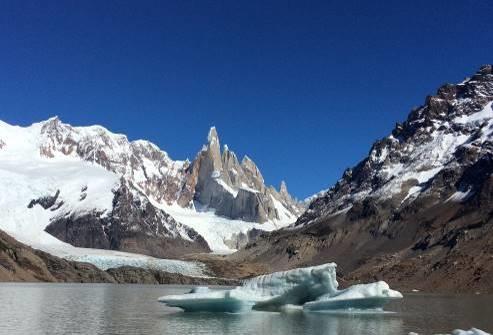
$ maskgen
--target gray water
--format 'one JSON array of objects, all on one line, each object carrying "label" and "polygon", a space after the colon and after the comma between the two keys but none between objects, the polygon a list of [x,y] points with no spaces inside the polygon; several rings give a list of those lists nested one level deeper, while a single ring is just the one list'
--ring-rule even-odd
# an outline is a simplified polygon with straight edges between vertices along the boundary
[{"label": "gray water", "polygon": [[346,335],[369,334],[407,334],[412,331],[424,334],[449,332],[456,328],[468,329],[474,326],[487,331],[493,331],[493,296],[444,296],[415,294],[405,295],[404,300],[388,304],[386,310],[396,313],[374,314],[361,314],[347,313],[343,314],[307,313],[296,311],[284,313],[258,312],[239,314],[186,313],[169,308],[155,301],[159,296],[186,292],[190,288],[184,286],[123,285],[99,284],[28,284],[2,283],[0,287],[0,334],[14,335],[19,334],[157,334],[212,334],[216,335],[229,334],[281,335],[294,334],[342,334]]}]

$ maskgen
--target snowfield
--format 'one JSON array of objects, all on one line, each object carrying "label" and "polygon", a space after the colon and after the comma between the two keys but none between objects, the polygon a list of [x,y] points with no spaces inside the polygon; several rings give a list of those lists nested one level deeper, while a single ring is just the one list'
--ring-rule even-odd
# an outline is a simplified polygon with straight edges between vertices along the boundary
[{"label": "snowfield", "polygon": [[[63,242],[44,231],[52,218],[69,213],[82,213],[90,211],[98,211],[103,213],[112,210],[113,190],[119,186],[119,176],[102,168],[101,166],[72,157],[62,156],[51,159],[40,157],[38,147],[40,123],[26,128],[16,127],[0,123],[0,139],[5,143],[0,153],[0,228],[21,242],[54,255],[67,259],[92,263],[103,270],[124,265],[143,267],[194,276],[204,276],[206,268],[202,263],[163,259],[159,259],[143,255],[100,249],[79,248]],[[40,204],[27,208],[31,200],[47,196],[54,196],[60,190],[54,209],[44,209]]]},{"label": "snowfield", "polygon": [[[0,228],[21,242],[54,255],[67,259],[91,263],[104,270],[109,268],[127,265],[160,270],[194,276],[205,276],[205,267],[202,263],[162,259],[136,254],[100,249],[78,248],[57,239],[44,230],[52,218],[58,215],[64,215],[65,211],[82,213],[86,211],[110,211],[112,207],[113,189],[118,186],[118,176],[105,170],[99,166],[84,162],[65,162],[61,164],[50,161],[39,160],[34,167],[32,161],[19,163],[4,159],[0,154],[0,203]],[[64,203],[56,210],[45,209],[39,205],[28,208],[30,200],[45,196],[51,196],[60,190],[59,199]],[[87,194],[81,202],[81,194]]]},{"label": "snowfield", "polygon": [[[238,234],[247,234],[250,229],[257,229],[267,231],[271,231],[289,225],[292,221],[283,216],[283,220],[278,220],[268,221],[262,224],[258,223],[250,222],[239,220],[233,220],[215,215],[213,210],[201,209],[197,204],[195,209],[191,209],[183,208],[177,205],[170,206],[152,202],[155,206],[162,209],[173,217],[177,221],[196,230],[206,241],[213,252],[219,254],[235,253],[236,249],[230,245],[237,239]],[[232,242],[228,245],[228,241]]]}]

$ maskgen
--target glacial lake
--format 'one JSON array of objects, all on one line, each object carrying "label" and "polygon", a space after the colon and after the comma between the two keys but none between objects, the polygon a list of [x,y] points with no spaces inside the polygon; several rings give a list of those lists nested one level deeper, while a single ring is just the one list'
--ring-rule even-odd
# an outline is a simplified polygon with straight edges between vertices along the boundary
[{"label": "glacial lake", "polygon": [[369,334],[407,334],[411,331],[424,334],[449,332],[456,328],[469,329],[474,326],[489,332],[493,331],[493,296],[452,296],[428,295],[416,293],[406,294],[403,300],[387,305],[386,310],[394,313],[365,314],[345,313],[310,313],[299,311],[292,311],[283,313],[261,312],[237,314],[184,313],[176,309],[171,309],[155,301],[161,295],[183,293],[189,290],[189,286],[160,285],[62,284],[32,283],[0,283],[0,334],[16,335],[37,334],[150,334],[154,335],[197,334],[249,334],[262,335],[311,334],[346,335]]}]

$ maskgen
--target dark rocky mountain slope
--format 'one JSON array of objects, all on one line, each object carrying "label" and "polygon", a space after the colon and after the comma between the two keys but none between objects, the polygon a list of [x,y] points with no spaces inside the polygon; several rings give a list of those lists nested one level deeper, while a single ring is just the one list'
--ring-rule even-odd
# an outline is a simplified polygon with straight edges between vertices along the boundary
[{"label": "dark rocky mountain slope", "polygon": [[339,263],[339,270],[345,280],[364,281],[384,279],[395,288],[468,292],[483,291],[493,292],[493,74],[491,65],[485,65],[471,77],[458,84],[447,84],[440,87],[435,95],[427,97],[424,105],[413,110],[405,122],[397,124],[391,134],[373,145],[368,156],[353,168],[345,171],[341,179],[325,193],[313,200],[294,226],[270,233],[266,233],[231,258],[237,260],[259,261],[267,264],[272,271],[333,261]]},{"label": "dark rocky mountain slope", "polygon": [[[194,230],[178,223],[168,214],[152,205],[146,196],[135,190],[122,178],[118,189],[114,191],[113,208],[109,214],[96,211],[82,213],[70,214],[53,218],[44,230],[62,241],[67,242],[74,246],[101,249],[109,249],[144,254],[160,258],[176,258],[186,253],[193,252],[209,252],[210,250],[205,240]],[[181,236],[175,232],[181,231]],[[181,237],[186,235],[186,239]]]}]

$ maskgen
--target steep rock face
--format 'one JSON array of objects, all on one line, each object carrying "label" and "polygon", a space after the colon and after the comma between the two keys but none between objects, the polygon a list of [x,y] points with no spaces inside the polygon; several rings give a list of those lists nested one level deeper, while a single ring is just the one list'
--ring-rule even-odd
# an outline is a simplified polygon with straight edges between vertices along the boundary
[{"label": "steep rock face", "polygon": [[205,240],[192,229],[178,223],[169,215],[152,205],[147,198],[122,178],[120,186],[114,193],[113,206],[111,213],[93,211],[82,214],[69,212],[60,214],[53,218],[45,230],[62,241],[67,242],[75,246],[102,249],[110,249],[145,254],[161,258],[176,257],[188,252],[206,252],[210,250]]},{"label": "steep rock face", "polygon": [[[344,172],[343,177],[326,193],[312,202],[304,215],[298,220],[297,224],[306,224],[313,218],[320,218],[348,208],[356,203],[364,201],[387,203],[387,207],[397,209],[421,196],[425,196],[438,187],[432,187],[443,178],[449,178],[440,191],[443,197],[457,191],[468,192],[467,185],[454,185],[464,168],[472,164],[491,151],[492,143],[492,115],[491,102],[493,98],[493,82],[490,65],[485,65],[474,76],[457,85],[447,84],[439,88],[436,95],[427,97],[424,105],[412,111],[407,120],[402,124],[397,124],[391,135],[375,143],[368,156],[355,167]],[[449,175],[455,173],[455,178]]]},{"label": "steep rock face", "polygon": [[262,176],[257,166],[249,157],[245,156],[240,164],[234,152],[225,146],[221,154],[220,143],[216,129],[212,127],[208,136],[208,144],[204,146],[188,169],[185,189],[195,190],[194,199],[204,206],[214,208],[217,215],[235,219],[256,222],[264,222],[271,219],[278,220],[287,218],[295,219],[302,207],[297,201],[287,194],[286,187],[282,195],[272,187],[266,187]]},{"label": "steep rock face", "polygon": [[[311,202],[308,209],[296,222],[296,228],[265,234],[233,257],[240,259],[265,261],[276,270],[333,261],[337,262],[345,278],[354,281],[383,278],[396,288],[453,291],[493,291],[491,260],[493,256],[493,234],[491,190],[493,167],[492,161],[493,153],[493,81],[492,66],[486,65],[471,77],[456,85],[448,84],[439,88],[436,95],[427,97],[424,105],[412,111],[405,122],[397,125],[390,135],[374,144],[367,157],[352,169],[348,169],[334,186]],[[455,280],[442,281],[451,277]]]}]

